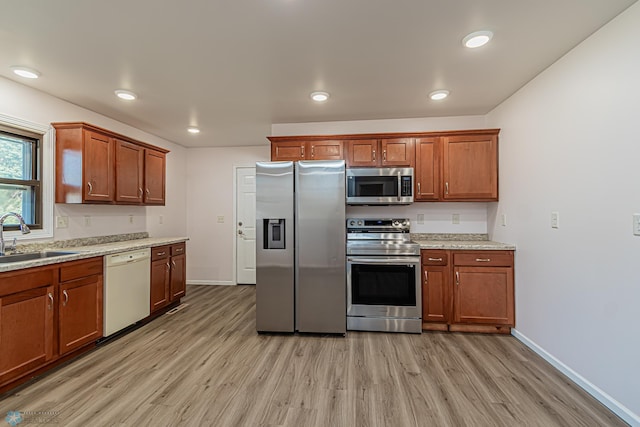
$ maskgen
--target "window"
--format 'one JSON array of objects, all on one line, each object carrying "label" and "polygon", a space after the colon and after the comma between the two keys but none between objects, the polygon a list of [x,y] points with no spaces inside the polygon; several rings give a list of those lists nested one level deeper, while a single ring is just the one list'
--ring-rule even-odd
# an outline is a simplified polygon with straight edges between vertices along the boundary
[{"label": "window", "polygon": [[[42,197],[42,134],[33,133],[25,130],[4,125],[0,125],[0,215],[9,212],[15,212],[22,215],[29,227],[35,230],[42,229],[43,206]],[[5,230],[18,230],[18,220],[9,216],[4,225]]]}]

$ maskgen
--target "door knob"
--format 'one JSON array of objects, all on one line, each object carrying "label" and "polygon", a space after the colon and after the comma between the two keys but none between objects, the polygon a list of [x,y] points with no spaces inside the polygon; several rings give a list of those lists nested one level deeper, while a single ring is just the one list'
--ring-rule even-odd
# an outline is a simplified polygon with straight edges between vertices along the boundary
[{"label": "door knob", "polygon": [[241,235],[243,234],[242,230],[238,230],[238,234]]},{"label": "door knob", "polygon": [[239,222],[238,225],[241,226],[244,224],[241,222]]}]

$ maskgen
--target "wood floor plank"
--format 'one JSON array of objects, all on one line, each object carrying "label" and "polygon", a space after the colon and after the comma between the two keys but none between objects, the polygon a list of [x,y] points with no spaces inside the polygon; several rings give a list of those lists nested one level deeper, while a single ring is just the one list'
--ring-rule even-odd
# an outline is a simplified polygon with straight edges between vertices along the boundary
[{"label": "wood floor plank", "polygon": [[65,365],[14,391],[0,396],[0,411],[56,411],[59,426],[210,426],[319,427],[506,426],[625,426],[619,418],[511,336],[430,332],[419,335],[364,332],[349,332],[346,337],[329,335],[256,334],[255,329],[255,286],[189,286],[184,308],[171,315],[166,315]]}]

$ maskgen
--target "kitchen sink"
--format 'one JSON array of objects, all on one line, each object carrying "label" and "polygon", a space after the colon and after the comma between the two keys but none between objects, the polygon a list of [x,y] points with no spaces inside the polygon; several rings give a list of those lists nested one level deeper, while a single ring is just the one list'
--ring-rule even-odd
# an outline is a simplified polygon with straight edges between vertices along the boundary
[{"label": "kitchen sink", "polygon": [[48,258],[69,255],[75,254],[78,252],[60,251],[41,251],[43,252],[22,253],[7,255],[0,256],[0,264],[19,262],[38,259]]}]

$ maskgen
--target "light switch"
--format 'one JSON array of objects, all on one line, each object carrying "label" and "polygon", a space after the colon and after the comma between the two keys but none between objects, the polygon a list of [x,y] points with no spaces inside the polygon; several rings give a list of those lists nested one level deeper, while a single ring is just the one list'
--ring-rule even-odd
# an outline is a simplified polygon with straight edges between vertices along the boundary
[{"label": "light switch", "polygon": [[506,226],[507,224],[507,215],[505,214],[501,214],[501,226]]},{"label": "light switch", "polygon": [[559,228],[559,212],[555,211],[551,213],[551,227],[557,229]]},{"label": "light switch", "polygon": [[633,234],[637,236],[640,236],[640,214],[636,213],[637,214],[633,214]]}]

